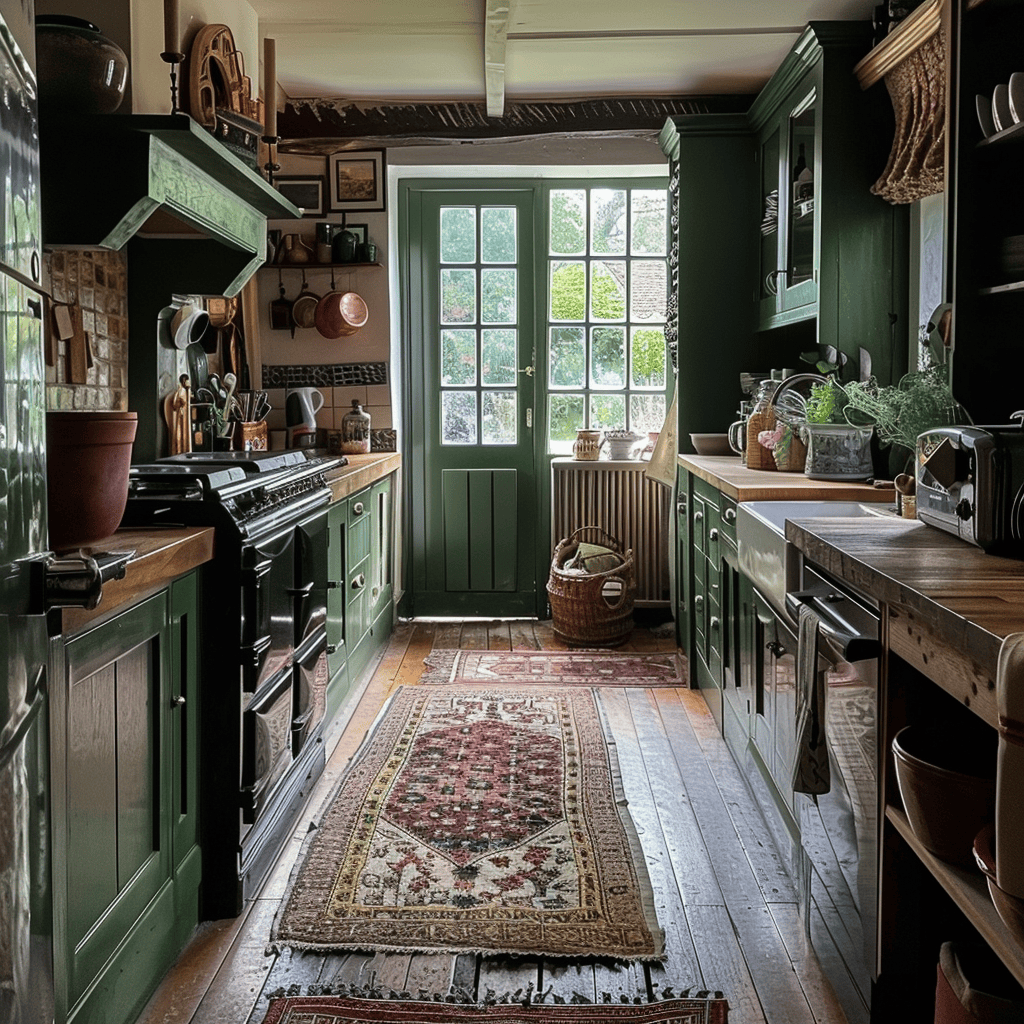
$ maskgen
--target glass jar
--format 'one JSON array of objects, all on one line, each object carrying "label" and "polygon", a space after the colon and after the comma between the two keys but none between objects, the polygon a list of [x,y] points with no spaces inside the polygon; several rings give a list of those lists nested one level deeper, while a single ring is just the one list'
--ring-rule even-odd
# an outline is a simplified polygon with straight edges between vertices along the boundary
[{"label": "glass jar", "polygon": [[341,453],[346,454],[362,454],[369,453],[371,449],[370,427],[371,423],[371,416],[363,410],[358,400],[352,399],[353,409],[342,418],[341,433]]},{"label": "glass jar", "polygon": [[775,428],[775,416],[771,401],[779,382],[768,378],[759,382],[755,392],[752,411],[747,419],[746,438],[746,466],[751,469],[768,470],[773,471],[777,469],[772,451],[760,444],[757,436],[763,431],[769,431]]}]

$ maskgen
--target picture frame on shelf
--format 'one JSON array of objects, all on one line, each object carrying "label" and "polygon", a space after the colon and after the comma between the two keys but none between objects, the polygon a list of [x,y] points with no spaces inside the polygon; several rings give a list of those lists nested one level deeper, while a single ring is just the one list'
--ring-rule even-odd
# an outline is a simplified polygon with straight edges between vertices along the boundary
[{"label": "picture frame on shelf", "polygon": [[313,176],[279,176],[274,178],[274,183],[283,196],[302,209],[304,218],[321,217],[325,216],[325,177],[312,175]]},{"label": "picture frame on shelf", "polygon": [[360,246],[365,246],[368,239],[368,228],[367,224],[353,224],[345,222],[344,229],[353,233],[356,237],[356,246],[358,252]]},{"label": "picture frame on shelf", "polygon": [[380,212],[386,209],[386,158],[384,149],[335,152],[329,158],[329,203],[331,212]]}]

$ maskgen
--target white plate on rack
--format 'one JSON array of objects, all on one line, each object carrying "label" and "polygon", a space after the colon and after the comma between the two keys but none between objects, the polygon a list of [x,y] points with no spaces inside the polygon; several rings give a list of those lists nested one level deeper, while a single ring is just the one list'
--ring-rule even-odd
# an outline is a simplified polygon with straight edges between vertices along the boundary
[{"label": "white plate on rack", "polygon": [[1018,72],[1011,75],[1008,87],[1008,101],[1011,115],[1014,123],[1021,123],[1024,118],[1024,72]]},{"label": "white plate on rack", "polygon": [[992,118],[997,131],[1001,131],[1010,127],[1015,123],[1011,113],[1009,103],[1009,88],[1007,84],[998,84],[993,91],[992,102]]},{"label": "white plate on rack", "polygon": [[992,116],[992,104],[990,98],[978,93],[976,96],[976,110],[979,123],[983,136],[987,138],[995,133],[996,129]]}]

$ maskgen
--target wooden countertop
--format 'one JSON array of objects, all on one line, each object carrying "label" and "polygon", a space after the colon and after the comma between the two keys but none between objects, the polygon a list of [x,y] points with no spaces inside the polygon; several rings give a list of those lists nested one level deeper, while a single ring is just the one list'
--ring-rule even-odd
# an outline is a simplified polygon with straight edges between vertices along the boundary
[{"label": "wooden countertop", "polygon": [[677,455],[678,465],[721,490],[725,494],[741,502],[760,500],[834,500],[868,502],[895,502],[894,488],[876,488],[869,484],[809,479],[801,473],[777,472],[748,469],[738,456],[717,456]]},{"label": "wooden countertop", "polygon": [[395,451],[360,455],[347,455],[348,465],[331,472],[326,476],[332,490],[333,500],[338,501],[358,491],[397,470],[401,465],[401,455]]},{"label": "wooden countertop", "polygon": [[215,530],[211,527],[156,527],[124,529],[82,550],[89,554],[135,550],[135,555],[127,565],[125,578],[104,583],[100,603],[95,609],[67,608],[59,610],[61,634],[69,635],[104,617],[120,606],[135,602],[160,589],[172,580],[213,559]]},{"label": "wooden countertop", "polygon": [[992,555],[920,521],[871,517],[867,519],[822,518],[788,521],[785,535],[813,562],[888,606],[888,637],[889,647],[995,726],[994,683],[999,648],[1006,635],[1024,630],[1024,561]]}]

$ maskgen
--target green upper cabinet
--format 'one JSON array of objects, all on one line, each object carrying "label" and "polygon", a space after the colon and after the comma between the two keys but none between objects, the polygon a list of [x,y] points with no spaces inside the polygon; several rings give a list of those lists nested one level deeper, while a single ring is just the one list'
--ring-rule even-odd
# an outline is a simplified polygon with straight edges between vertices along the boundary
[{"label": "green upper cabinet", "polygon": [[757,275],[753,283],[756,329],[763,330],[817,318],[817,344],[835,346],[856,362],[860,347],[871,353],[873,372],[886,382],[906,369],[901,355],[893,366],[894,340],[906,337],[906,211],[872,194],[870,188],[885,165],[893,116],[884,91],[862,92],[852,71],[871,46],[870,24],[857,22],[811,22],[749,110],[749,124],[757,139],[759,224],[750,228],[760,242]]}]

